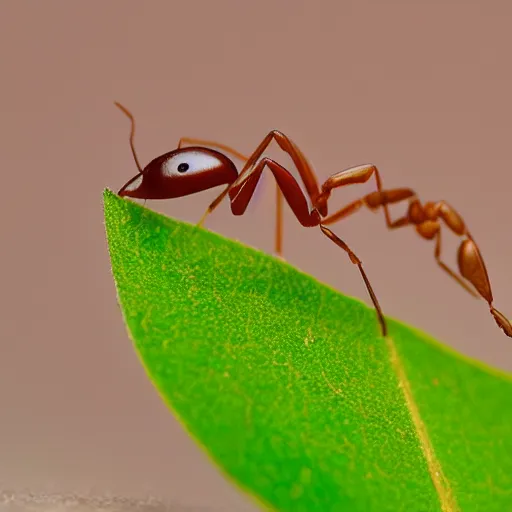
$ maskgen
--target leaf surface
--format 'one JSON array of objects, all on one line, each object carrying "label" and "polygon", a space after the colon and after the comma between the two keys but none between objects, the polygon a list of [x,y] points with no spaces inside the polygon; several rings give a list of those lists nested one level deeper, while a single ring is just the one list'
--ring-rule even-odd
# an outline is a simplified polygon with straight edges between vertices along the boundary
[{"label": "leaf surface", "polygon": [[280,260],[206,230],[162,216],[107,190],[104,194],[105,221],[113,275],[124,320],[140,360],[158,392],[187,431],[225,475],[264,508],[285,511],[512,512],[512,377],[457,354],[419,331],[388,317],[390,335],[387,340],[380,336],[374,310],[363,303],[343,295]]}]

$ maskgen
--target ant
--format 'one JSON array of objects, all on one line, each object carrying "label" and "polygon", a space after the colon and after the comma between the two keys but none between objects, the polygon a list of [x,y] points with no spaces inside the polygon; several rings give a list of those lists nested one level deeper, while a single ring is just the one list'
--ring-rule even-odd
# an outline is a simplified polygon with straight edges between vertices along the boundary
[{"label": "ant", "polygon": [[[379,171],[375,165],[367,164],[346,169],[332,175],[320,186],[309,162],[294,142],[282,132],[275,130],[269,132],[249,158],[226,145],[215,142],[184,137],[180,139],[177,148],[154,159],[143,169],[137,157],[134,145],[135,120],[132,114],[119,103],[115,103],[131,120],[130,147],[139,172],[119,190],[118,195],[142,199],[165,199],[181,197],[222,185],[228,185],[208,207],[198,224],[202,225],[205,219],[228,194],[232,213],[238,216],[244,214],[264,169],[271,170],[277,183],[277,196],[275,249],[278,256],[282,256],[282,204],[283,196],[300,223],[306,227],[320,227],[321,232],[347,253],[350,261],[358,267],[376,311],[383,337],[387,335],[387,326],[379,303],[359,258],[346,243],[330,230],[327,226],[353,214],[365,205],[371,210],[383,209],[386,225],[390,230],[412,225],[421,238],[435,241],[434,256],[439,266],[473,296],[486,301],[497,324],[507,336],[512,337],[512,324],[504,315],[492,306],[493,297],[487,271],[479,250],[460,215],[445,201],[421,203],[414,191],[408,188],[383,189]],[[328,201],[334,189],[367,182],[373,175],[378,189],[328,215]],[[441,260],[441,229],[443,224],[456,235],[463,238],[458,251],[458,262],[460,276]],[[277,162],[267,157],[258,160],[273,140],[290,156],[300,175],[312,208],[308,207],[308,201],[298,182],[289,171]],[[405,215],[394,220],[390,217],[389,205],[408,200],[408,209]],[[233,162],[225,152],[245,162],[240,174]]]}]

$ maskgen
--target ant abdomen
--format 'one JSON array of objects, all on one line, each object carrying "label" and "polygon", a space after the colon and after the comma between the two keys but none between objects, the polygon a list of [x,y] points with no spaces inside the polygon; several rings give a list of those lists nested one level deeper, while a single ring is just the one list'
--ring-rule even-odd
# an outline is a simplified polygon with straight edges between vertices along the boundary
[{"label": "ant abdomen", "polygon": [[472,239],[467,239],[461,242],[458,252],[458,264],[461,275],[471,283],[485,300],[490,304],[493,302],[493,297],[487,271],[479,250]]}]

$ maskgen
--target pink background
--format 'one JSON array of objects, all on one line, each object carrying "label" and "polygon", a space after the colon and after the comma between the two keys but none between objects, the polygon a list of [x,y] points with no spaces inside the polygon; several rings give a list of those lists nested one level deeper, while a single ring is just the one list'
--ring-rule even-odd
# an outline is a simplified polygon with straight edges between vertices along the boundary
[{"label": "pink background", "polygon": [[[212,510],[247,511],[254,507],[209,464],[157,397],[134,354],[116,302],[104,236],[102,202],[103,187],[116,190],[136,172],[128,146],[129,121],[112,105],[115,99],[132,109],[138,121],[136,143],[142,163],[175,147],[180,135],[213,138],[249,154],[271,128],[289,134],[314,164],[320,179],[351,165],[372,162],[379,166],[386,187],[413,187],[424,200],[446,199],[463,214],[485,257],[498,309],[512,316],[512,251],[510,193],[512,182],[510,155],[512,100],[511,32],[512,8],[508,1],[266,1],[35,1],[3,0],[0,5],[2,193],[1,214],[0,433],[0,488],[42,491],[111,493],[143,497],[149,494],[197,507],[209,504]],[[364,212],[334,227],[361,257],[385,312],[430,333],[456,349],[500,368],[512,370],[512,342],[496,327],[483,301],[475,300],[436,267],[432,244],[419,239],[412,229],[388,232],[381,214]],[[286,209],[285,255],[292,264],[347,294],[368,300],[358,273],[339,250],[316,230],[303,229]],[[225,202],[207,222],[211,229],[266,251],[273,250],[274,186],[267,178],[246,217],[233,218]],[[150,208],[195,223],[218,190],[212,190],[169,202],[148,202]],[[333,195],[333,208],[371,189],[356,187]],[[446,234],[445,260],[455,263],[456,239]],[[290,162],[274,149],[270,153],[286,165]]]}]

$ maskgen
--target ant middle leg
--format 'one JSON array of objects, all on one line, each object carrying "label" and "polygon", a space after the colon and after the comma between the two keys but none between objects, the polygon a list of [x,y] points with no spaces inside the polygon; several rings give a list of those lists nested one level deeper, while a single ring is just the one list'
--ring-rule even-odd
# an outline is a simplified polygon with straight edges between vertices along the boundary
[{"label": "ant middle leg", "polygon": [[375,293],[365,272],[362,265],[362,262],[346,243],[342,240],[321,222],[320,226],[322,233],[347,253],[352,263],[358,266],[360,272],[372,301],[375,308],[383,337],[387,336],[387,325],[381,308]]},{"label": "ant middle leg", "polygon": [[253,172],[229,191],[232,212],[236,215],[243,215],[251,199],[265,166],[273,173],[279,188],[287,202],[301,224],[306,227],[320,226],[323,233],[347,253],[352,263],[357,264],[377,313],[383,336],[387,336],[387,326],[380,305],[360,260],[344,241],[343,241],[328,228],[322,224],[319,212],[314,208],[310,211],[304,194],[295,178],[283,166],[268,158],[264,158],[256,164]]}]

